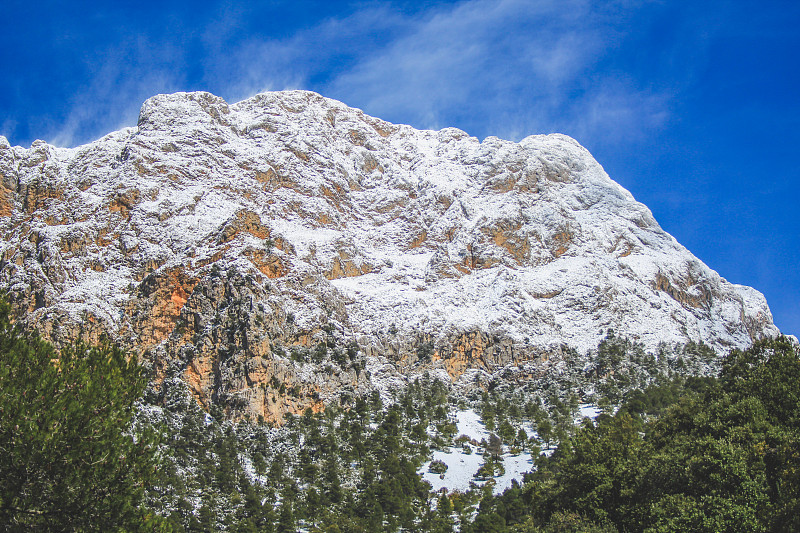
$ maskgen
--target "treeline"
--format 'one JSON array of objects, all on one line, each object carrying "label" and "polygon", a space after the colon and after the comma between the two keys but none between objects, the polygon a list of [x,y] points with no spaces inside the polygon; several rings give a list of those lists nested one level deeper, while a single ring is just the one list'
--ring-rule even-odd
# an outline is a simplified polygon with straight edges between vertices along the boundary
[{"label": "treeline", "polygon": [[[390,397],[345,395],[322,411],[287,417],[283,426],[227,421],[219,410],[202,411],[177,377],[157,395],[147,387],[143,370],[111,344],[66,346],[60,351],[13,326],[6,303],[0,305],[0,531],[172,531],[311,532],[414,531],[448,532],[659,531],[800,531],[800,363],[796,346],[786,339],[759,342],[752,349],[721,358],[701,344],[662,348],[653,355],[640,345],[609,333],[592,355],[564,349],[562,358],[529,382],[515,385],[495,378],[486,387],[456,396],[443,382],[424,375]],[[467,493],[434,493],[418,472],[434,451],[452,448],[483,454],[483,464]],[[536,470],[499,497],[492,494],[493,478],[503,471],[503,454],[525,452],[538,456]],[[479,413],[490,435],[485,442],[469,444],[456,430],[455,412],[469,408]],[[598,420],[574,424],[580,402],[602,406]],[[352,356],[357,349],[350,344],[336,352]],[[433,463],[430,471],[444,472],[448,465]]]},{"label": "treeline", "polygon": [[800,531],[800,359],[797,346],[786,338],[760,341],[747,351],[734,351],[723,360],[719,377],[678,378],[629,393],[615,415],[603,414],[594,423],[588,420],[570,437],[564,440],[552,456],[539,458],[536,471],[526,477],[525,482],[498,497],[486,497],[480,503],[478,515],[468,531],[550,532],[554,531],[643,532],[700,531],[754,532],[763,531]]},{"label": "treeline", "polygon": [[152,427],[134,427],[135,403],[142,395],[147,385],[147,378],[135,361],[129,361],[119,349],[107,343],[96,346],[77,344],[58,351],[34,335],[25,334],[11,321],[9,304],[0,297],[0,531],[168,531],[172,528],[165,520],[143,504],[145,489],[158,481],[157,433]]},{"label": "treeline", "polygon": [[407,386],[390,406],[385,406],[378,394],[344,400],[344,406],[331,406],[319,414],[307,409],[302,416],[289,416],[281,427],[222,421],[218,413],[206,414],[183,394],[168,398],[163,409],[142,410],[140,423],[162,428],[162,478],[148,493],[148,505],[166,519],[174,531],[227,531],[292,532],[301,527],[309,531],[453,531],[453,507],[445,514],[435,511],[430,486],[416,473],[436,443],[451,444],[455,430],[449,416],[448,390],[440,381],[422,378]]}]

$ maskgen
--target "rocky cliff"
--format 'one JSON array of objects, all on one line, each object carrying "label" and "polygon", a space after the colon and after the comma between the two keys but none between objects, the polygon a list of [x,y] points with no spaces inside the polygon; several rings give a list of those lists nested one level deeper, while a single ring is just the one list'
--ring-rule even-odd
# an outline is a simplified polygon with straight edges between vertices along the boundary
[{"label": "rocky cliff", "polygon": [[720,351],[778,334],[763,296],[752,288],[727,283],[660,228],[648,209],[607,176],[599,164],[574,140],[562,135],[532,136],[515,143],[491,137],[481,142],[459,130],[423,131],[386,122],[311,92],[291,91],[262,94],[232,105],[206,92],[159,95],[144,102],[136,128],[123,129],[87,145],[63,150],[37,140],[30,148],[12,147],[0,136],[0,280],[22,321],[56,343],[81,338],[94,342],[106,334],[152,364],[156,384],[182,378],[200,403],[219,402],[234,416],[249,415],[275,420],[344,393],[357,393],[371,387],[369,375],[399,375],[416,368],[437,369],[456,381],[472,368],[488,372],[543,360],[563,346],[588,351],[611,328],[652,348],[663,342],[703,341]]}]

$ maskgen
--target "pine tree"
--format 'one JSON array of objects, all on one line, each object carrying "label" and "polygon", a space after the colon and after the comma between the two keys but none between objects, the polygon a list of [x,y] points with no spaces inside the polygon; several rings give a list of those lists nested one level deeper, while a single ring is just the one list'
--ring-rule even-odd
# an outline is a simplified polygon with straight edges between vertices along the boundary
[{"label": "pine tree", "polygon": [[501,455],[503,451],[502,441],[496,434],[492,433],[489,438],[488,445],[487,443],[486,449],[491,455],[494,460]]},{"label": "pine tree", "polygon": [[278,533],[292,533],[296,531],[296,522],[291,503],[284,501],[281,506],[277,529]]},{"label": "pine tree", "polygon": [[146,388],[146,380],[140,367],[109,343],[94,347],[79,343],[64,346],[59,352],[35,335],[27,335],[11,323],[9,303],[0,300],[0,522],[12,530],[34,529],[49,531],[101,530],[153,530],[168,526],[142,508],[144,488],[154,479],[156,462],[154,437],[152,433],[133,431],[134,403]]}]

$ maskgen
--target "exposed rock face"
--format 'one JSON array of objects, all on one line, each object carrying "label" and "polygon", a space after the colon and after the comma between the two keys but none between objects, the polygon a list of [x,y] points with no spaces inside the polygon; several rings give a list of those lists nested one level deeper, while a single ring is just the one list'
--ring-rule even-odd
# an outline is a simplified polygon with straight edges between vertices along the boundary
[{"label": "exposed rock face", "polygon": [[[0,138],[0,281],[23,320],[56,343],[80,337],[94,342],[107,333],[152,363],[158,380],[181,375],[200,403],[221,402],[233,416],[250,415],[275,420],[342,393],[368,388],[363,356],[387,357],[400,372],[419,365],[443,368],[453,380],[474,368],[489,370],[536,360],[561,344],[583,350],[594,347],[608,328],[653,347],[661,342],[704,341],[719,350],[749,345],[754,339],[778,334],[763,296],[751,288],[730,284],[703,264],[657,225],[649,210],[608,177],[597,162],[576,141],[561,135],[531,136],[516,144],[491,137],[481,142],[459,130],[425,131],[388,123],[307,91],[265,93],[233,105],[207,93],[160,95],[144,102],[137,125],[75,149],[58,149],[37,140],[27,151]],[[345,353],[343,347],[355,338],[360,348]]]}]

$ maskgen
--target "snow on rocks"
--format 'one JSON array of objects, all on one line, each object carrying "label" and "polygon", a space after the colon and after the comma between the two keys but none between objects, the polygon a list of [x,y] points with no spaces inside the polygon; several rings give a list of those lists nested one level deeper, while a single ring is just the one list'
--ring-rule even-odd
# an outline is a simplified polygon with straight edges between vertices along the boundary
[{"label": "snow on rocks", "polygon": [[131,315],[136,288],[151,271],[162,276],[179,269],[192,279],[203,279],[217,265],[235,265],[274,288],[269,297],[292,313],[296,327],[312,331],[320,320],[336,320],[351,338],[374,338],[377,346],[392,328],[400,336],[428,336],[434,345],[455,334],[479,331],[522,347],[593,349],[609,327],[652,348],[663,342],[703,341],[719,351],[750,345],[754,339],[778,334],[764,297],[752,288],[730,284],[659,228],[650,211],[613,180],[581,145],[565,135],[533,135],[517,143],[491,137],[481,141],[457,129],[430,131],[392,124],[309,91],[266,92],[232,105],[206,92],[157,95],[143,104],[137,127],[123,129],[83,146],[60,150],[38,141],[29,149],[0,147],[0,171],[11,188],[0,196],[0,227],[6,237],[0,244],[0,283],[40,323],[87,312],[111,331],[137,339],[137,323]]}]

